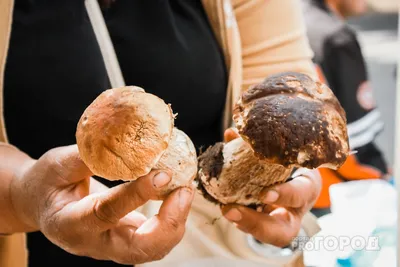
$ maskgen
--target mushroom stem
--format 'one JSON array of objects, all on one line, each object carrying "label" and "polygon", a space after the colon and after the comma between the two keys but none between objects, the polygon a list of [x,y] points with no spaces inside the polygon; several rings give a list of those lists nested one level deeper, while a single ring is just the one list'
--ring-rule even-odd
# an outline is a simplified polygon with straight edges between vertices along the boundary
[{"label": "mushroom stem", "polygon": [[172,172],[172,180],[168,186],[169,187],[162,192],[163,195],[167,195],[173,190],[179,187],[188,186],[192,183],[196,176],[197,172],[197,156],[195,148],[192,142],[188,136],[182,131],[176,128],[173,128],[172,137],[169,145],[167,149],[155,166],[154,169],[166,170]]},{"label": "mushroom stem", "polygon": [[198,188],[202,191],[205,198],[215,203],[226,204],[234,203],[248,206],[261,204],[259,195],[263,189],[285,181],[289,178],[293,170],[293,167],[286,168],[281,165],[269,163],[256,157],[250,146],[241,138],[238,138],[226,143],[219,143],[207,149],[203,154],[199,156]]}]

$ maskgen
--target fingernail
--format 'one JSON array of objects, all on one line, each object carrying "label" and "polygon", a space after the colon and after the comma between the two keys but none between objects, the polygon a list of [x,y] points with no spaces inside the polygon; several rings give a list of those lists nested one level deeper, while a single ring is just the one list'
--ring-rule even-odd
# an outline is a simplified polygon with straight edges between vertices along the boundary
[{"label": "fingernail", "polygon": [[266,194],[264,198],[264,202],[267,203],[273,203],[278,200],[279,196],[279,193],[277,191],[273,190],[269,190]]},{"label": "fingernail", "polygon": [[235,208],[234,208],[230,210],[224,215],[225,217],[226,218],[231,221],[240,221],[242,218],[242,216],[239,210]]},{"label": "fingernail", "polygon": [[160,188],[166,185],[171,181],[171,177],[167,174],[163,172],[161,172],[154,176],[153,180],[153,184],[156,188]]},{"label": "fingernail", "polygon": [[179,199],[180,209],[183,210],[188,206],[190,201],[191,201],[193,191],[191,189],[187,188],[182,188],[179,193]]}]

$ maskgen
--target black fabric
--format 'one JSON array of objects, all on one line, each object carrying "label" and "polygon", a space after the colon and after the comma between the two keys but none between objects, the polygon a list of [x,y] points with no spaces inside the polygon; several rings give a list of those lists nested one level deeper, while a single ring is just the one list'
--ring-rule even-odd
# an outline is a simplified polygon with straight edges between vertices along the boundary
[{"label": "black fabric", "polygon": [[102,59],[101,54],[85,9],[83,0],[60,0],[56,1],[46,0],[16,0],[10,45],[5,73],[5,84],[4,101],[6,125],[10,141],[35,158],[39,157],[50,148],[75,143],[75,133],[77,122],[85,107],[93,101],[96,96],[109,87],[108,77]]},{"label": "black fabric", "polygon": [[331,213],[331,209],[329,208],[312,208],[310,212],[315,216],[318,218],[322,217],[323,216]]},{"label": "black fabric", "polygon": [[358,102],[357,97],[357,90],[362,83],[368,80],[366,69],[363,57],[361,53],[361,49],[355,35],[347,26],[326,39],[324,50],[324,58],[319,63],[323,70],[331,89],[340,101],[346,112],[348,123],[354,122],[367,114],[369,111],[362,108]]},{"label": "black fabric", "polygon": [[175,125],[187,133],[192,139],[197,147],[211,145],[221,138],[220,127],[225,98],[227,83],[227,77],[222,54],[210,26],[200,0],[143,1],[137,0],[117,0],[105,13],[108,26],[124,76],[126,84],[142,86],[147,92],[155,94],[171,104],[174,112],[178,114]]},{"label": "black fabric", "polygon": [[[86,12],[83,0],[16,0],[13,27],[5,75],[4,101],[6,125],[10,142],[36,159],[51,148],[75,143],[75,132],[77,123],[84,109],[104,90],[110,88],[109,82],[102,57]],[[175,0],[168,1],[152,0],[143,1],[119,0],[105,11],[112,36],[127,84],[141,86],[149,92],[156,94],[172,105],[173,111],[179,113],[175,125],[185,131],[193,140],[197,148],[210,145],[221,140],[222,135],[220,126],[225,98],[227,82],[227,76],[222,55],[211,29],[200,0],[193,1]],[[28,234],[29,267],[60,266],[121,266],[107,261],[97,261],[82,257],[73,256],[53,245],[40,233]],[[117,183],[106,183],[111,186]]]},{"label": "black fabric", "polygon": [[[360,90],[368,86],[368,75],[366,65],[362,53],[361,48],[354,31],[334,14],[330,12],[327,6],[322,1],[314,0],[302,0],[307,28],[307,33],[311,47],[315,55],[313,61],[320,66],[329,86],[336,96],[346,112],[347,120],[348,124],[355,122],[364,120],[370,112],[377,111],[376,107],[368,108],[362,105],[359,99]],[[387,168],[385,160],[381,152],[374,143],[374,138],[383,128],[379,128],[370,138],[369,142],[355,148],[359,152],[355,155],[360,163],[372,166],[380,170],[383,174],[387,174]],[[380,120],[371,121],[370,128],[379,126]],[[360,139],[355,133],[354,136],[350,136],[350,140]],[[370,130],[368,128],[363,130],[364,132]],[[359,134],[362,134],[361,129]]]}]

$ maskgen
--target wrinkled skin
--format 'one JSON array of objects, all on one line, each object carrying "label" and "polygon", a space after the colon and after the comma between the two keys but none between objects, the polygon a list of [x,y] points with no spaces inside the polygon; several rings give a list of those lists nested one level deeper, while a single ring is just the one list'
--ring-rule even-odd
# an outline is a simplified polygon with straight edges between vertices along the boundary
[{"label": "wrinkled skin", "polygon": [[76,255],[86,256],[101,260],[111,260],[118,263],[131,265],[162,259],[182,239],[185,229],[185,224],[193,198],[193,188],[183,188],[173,191],[163,202],[158,215],[148,218],[135,210],[151,199],[160,199],[160,192],[171,180],[170,174],[153,171],[149,174],[136,180],[109,189],[90,177],[93,175],[80,158],[76,145],[53,149],[44,155],[38,160],[31,160],[21,166],[20,171],[13,180],[11,187],[11,196],[14,209],[20,220],[26,222],[33,231],[40,230],[52,242],[66,251]]},{"label": "wrinkled skin", "polygon": [[[293,180],[262,191],[259,197],[265,205],[262,212],[239,205],[226,205],[221,207],[222,212],[227,219],[236,225],[238,229],[252,235],[261,242],[270,244],[281,247],[288,245],[298,233],[300,229],[303,216],[310,210],[317,199],[321,189],[321,178],[317,170],[312,171],[298,172]],[[227,142],[239,136],[233,129],[228,129],[225,133],[225,141]]]}]

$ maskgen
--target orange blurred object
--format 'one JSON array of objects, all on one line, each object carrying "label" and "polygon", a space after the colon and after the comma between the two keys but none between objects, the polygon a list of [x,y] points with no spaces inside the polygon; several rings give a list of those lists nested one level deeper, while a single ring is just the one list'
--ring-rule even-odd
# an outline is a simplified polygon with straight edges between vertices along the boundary
[{"label": "orange blurred object", "polygon": [[[319,197],[314,205],[314,208],[322,209],[330,207],[330,203],[329,188],[331,185],[352,180],[375,179],[380,179],[383,175],[380,171],[372,167],[359,163],[355,155],[350,155],[340,169],[335,171],[331,169],[323,168],[319,169],[322,179],[322,188]],[[327,81],[320,66],[316,64],[315,66],[320,82],[327,84]]]}]

